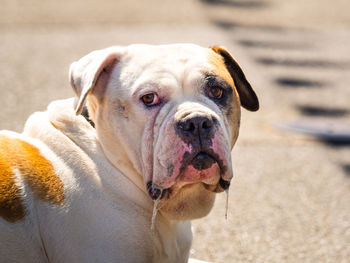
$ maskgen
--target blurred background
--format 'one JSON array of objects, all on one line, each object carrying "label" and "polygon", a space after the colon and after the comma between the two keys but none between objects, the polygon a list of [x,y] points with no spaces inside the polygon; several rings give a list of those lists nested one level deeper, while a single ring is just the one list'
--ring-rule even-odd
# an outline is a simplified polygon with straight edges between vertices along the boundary
[{"label": "blurred background", "polygon": [[60,0],[0,0],[0,106],[0,129],[22,130],[25,121],[32,112],[45,109],[49,101],[74,96],[67,79],[69,64],[93,50],[109,46],[136,43],[161,44],[179,42],[190,42],[205,46],[224,45],[239,62],[260,99],[261,110],[255,113],[243,111],[240,136],[232,154],[235,177],[230,190],[228,219],[225,221],[225,194],[219,195],[214,208],[208,217],[193,222],[194,238],[191,254],[194,258],[216,262],[323,262],[350,263],[350,36],[350,0],[176,0],[133,1],[129,0]]}]

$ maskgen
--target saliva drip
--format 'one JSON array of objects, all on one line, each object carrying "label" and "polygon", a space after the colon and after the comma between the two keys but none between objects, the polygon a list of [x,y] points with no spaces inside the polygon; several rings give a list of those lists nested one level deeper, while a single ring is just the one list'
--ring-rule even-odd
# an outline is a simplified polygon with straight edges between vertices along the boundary
[{"label": "saliva drip", "polygon": [[161,199],[162,195],[162,191],[164,190],[161,190],[161,192],[159,196],[155,201],[154,199],[153,214],[152,212],[151,228],[152,232],[154,229],[156,216],[158,211],[158,204]]},{"label": "saliva drip", "polygon": [[225,212],[225,218],[227,221],[228,217],[228,208],[229,194],[229,189],[228,187],[225,191],[226,195],[226,199]]}]

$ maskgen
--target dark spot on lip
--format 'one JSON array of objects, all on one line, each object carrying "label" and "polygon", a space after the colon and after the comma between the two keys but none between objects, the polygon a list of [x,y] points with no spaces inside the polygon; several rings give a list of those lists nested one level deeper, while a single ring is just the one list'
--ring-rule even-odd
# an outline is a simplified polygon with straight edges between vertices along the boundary
[{"label": "dark spot on lip", "polygon": [[223,180],[221,177],[219,183],[221,187],[225,190],[229,188],[230,184],[230,181]]},{"label": "dark spot on lip", "polygon": [[152,199],[153,200],[162,199],[164,196],[166,192],[166,189],[163,189],[155,185],[154,185],[152,181],[149,181],[147,184],[147,190],[149,195]]},{"label": "dark spot on lip", "polygon": [[199,152],[193,159],[191,163],[194,168],[198,170],[205,170],[211,167],[216,161],[213,157],[208,154],[204,152]]}]

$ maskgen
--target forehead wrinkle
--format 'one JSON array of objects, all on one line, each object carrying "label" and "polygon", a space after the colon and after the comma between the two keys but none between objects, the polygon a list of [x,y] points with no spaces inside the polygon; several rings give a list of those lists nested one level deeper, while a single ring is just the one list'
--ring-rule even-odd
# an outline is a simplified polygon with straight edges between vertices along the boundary
[{"label": "forehead wrinkle", "polygon": [[150,81],[150,82],[143,83],[142,82],[140,86],[136,87],[134,91],[133,91],[131,96],[134,97],[132,98],[138,97],[142,94],[143,95],[148,94],[145,92],[156,92],[160,90],[158,83]]},{"label": "forehead wrinkle", "polygon": [[161,96],[167,96],[170,94],[168,93],[173,93],[174,88],[178,86],[178,80],[174,74],[170,74],[169,72],[165,71],[159,71],[155,73],[157,74],[144,74],[145,77],[140,77],[134,84],[132,95],[133,97],[146,94],[146,92],[154,92]]},{"label": "forehead wrinkle", "polygon": [[198,60],[194,61],[189,61],[184,65],[181,78],[181,87],[182,95],[185,96],[190,96],[194,94],[200,90],[198,89],[202,86],[202,82],[204,81],[204,76],[201,71],[203,70],[201,70],[204,66],[202,62],[200,64]]}]

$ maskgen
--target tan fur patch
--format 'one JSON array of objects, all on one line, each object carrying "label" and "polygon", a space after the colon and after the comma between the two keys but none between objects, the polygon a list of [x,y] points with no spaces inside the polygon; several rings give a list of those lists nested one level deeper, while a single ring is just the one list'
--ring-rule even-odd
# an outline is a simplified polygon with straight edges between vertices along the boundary
[{"label": "tan fur patch", "polygon": [[13,170],[10,165],[11,163],[7,157],[8,149],[7,145],[2,143],[0,136],[0,216],[6,220],[10,222],[14,222],[23,218],[25,214],[24,206],[22,204],[20,198],[20,191],[15,184]]},{"label": "tan fur patch", "polygon": [[0,216],[10,222],[14,222],[21,219],[25,216],[25,211],[24,206],[21,201],[20,191],[16,185],[15,182],[14,170],[17,169],[21,174],[38,199],[47,201],[53,204],[60,205],[64,204],[64,190],[63,183],[55,172],[51,163],[41,155],[39,150],[32,145],[19,139],[11,138],[0,134]]},{"label": "tan fur patch", "polygon": [[220,55],[211,50],[209,50],[209,62],[212,66],[213,64],[213,68],[208,69],[209,71],[210,72],[220,77],[228,84],[233,87],[234,87],[234,82],[228,70],[227,69],[223,59]]},{"label": "tan fur patch", "polygon": [[[220,77],[228,84],[233,88],[234,95],[234,99],[236,103],[234,103],[234,108],[232,112],[236,113],[237,114],[232,114],[232,117],[228,118],[228,121],[232,127],[239,127],[240,119],[240,104],[239,95],[235,86],[234,81],[225,64],[223,57],[217,53],[215,53],[222,49],[221,47],[212,47],[209,51],[209,61],[213,66],[213,68],[207,70],[211,73]],[[232,148],[238,136],[238,128],[234,130],[234,131],[230,137],[230,141],[231,147]]]}]

